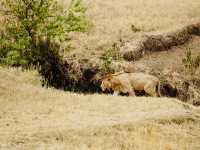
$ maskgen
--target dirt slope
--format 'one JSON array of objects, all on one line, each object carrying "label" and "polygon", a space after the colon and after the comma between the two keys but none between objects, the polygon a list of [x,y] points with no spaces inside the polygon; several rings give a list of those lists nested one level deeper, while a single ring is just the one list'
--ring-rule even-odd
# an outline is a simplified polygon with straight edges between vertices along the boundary
[{"label": "dirt slope", "polygon": [[[181,148],[189,146],[193,149],[197,149],[199,145],[198,139],[200,139],[199,134],[199,125],[198,121],[200,118],[198,112],[194,113],[195,108],[191,106],[180,103],[174,99],[170,99],[164,98],[160,99],[156,98],[136,98],[118,97],[98,95],[82,95],[69,93],[51,89],[43,89],[37,84],[38,79],[30,76],[30,72],[23,73],[18,70],[13,70],[0,68],[0,149],[75,149],[109,149],[113,148],[120,149],[124,146],[128,149],[134,149],[132,138],[137,135],[135,149],[140,148],[146,149],[141,145],[142,138],[152,137],[152,141],[147,143],[148,147],[156,148],[158,146],[154,140],[158,138],[160,142],[164,142],[162,147],[174,148],[174,142],[170,138],[174,138],[185,135],[183,139],[177,143]],[[181,132],[174,135],[172,126]],[[122,140],[124,136],[127,137],[127,142]],[[157,133],[158,129],[162,131],[159,135]],[[29,80],[24,79],[29,75]],[[168,128],[167,133],[164,129]],[[161,134],[163,138],[159,138]],[[193,131],[189,132],[191,128]],[[148,133],[143,134],[144,131]]]}]

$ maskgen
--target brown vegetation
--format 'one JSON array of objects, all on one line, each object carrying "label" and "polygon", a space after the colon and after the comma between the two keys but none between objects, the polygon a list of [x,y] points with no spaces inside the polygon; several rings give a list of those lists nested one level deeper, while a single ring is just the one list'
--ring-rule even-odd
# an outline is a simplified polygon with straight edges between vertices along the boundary
[{"label": "brown vegetation", "polygon": [[[193,23],[191,22],[199,21],[200,15],[199,17],[200,11],[199,7],[200,5],[200,0],[140,0],[139,2],[136,0],[109,0],[105,1],[99,0],[82,0],[88,8],[87,14],[90,19],[94,22],[94,27],[87,33],[73,33],[69,36],[74,40],[71,42],[73,50],[66,51],[66,55],[77,55],[81,57],[92,55],[92,53],[98,54],[103,52],[103,49],[110,46],[115,42],[120,40],[125,40],[130,38],[137,39],[141,34],[151,32],[161,32],[171,30],[175,28],[181,28],[186,25]],[[132,31],[132,25],[141,30],[142,31],[136,33]],[[62,0],[67,3],[71,0]]]}]

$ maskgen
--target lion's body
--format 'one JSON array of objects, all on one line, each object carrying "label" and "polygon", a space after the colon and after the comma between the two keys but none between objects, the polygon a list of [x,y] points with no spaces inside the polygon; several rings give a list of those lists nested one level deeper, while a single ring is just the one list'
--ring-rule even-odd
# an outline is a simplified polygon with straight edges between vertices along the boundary
[{"label": "lion's body", "polygon": [[102,82],[101,87],[103,91],[107,89],[109,90],[113,90],[114,92],[114,94],[124,93],[128,93],[130,95],[134,96],[135,94],[135,90],[141,91],[145,90],[144,91],[151,96],[160,96],[159,88],[160,84],[160,83],[159,79],[151,75],[142,73],[117,73],[115,74],[109,75],[104,78],[103,78]]}]

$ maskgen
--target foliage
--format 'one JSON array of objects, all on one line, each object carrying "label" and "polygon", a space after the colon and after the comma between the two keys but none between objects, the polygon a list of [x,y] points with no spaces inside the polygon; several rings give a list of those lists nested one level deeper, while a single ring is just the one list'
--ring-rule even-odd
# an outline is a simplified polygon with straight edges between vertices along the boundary
[{"label": "foliage", "polygon": [[114,71],[111,66],[113,61],[115,60],[117,61],[121,61],[123,59],[119,52],[119,47],[117,43],[114,43],[111,48],[105,49],[105,50],[101,58],[102,58],[103,62],[102,67],[104,73],[113,73]]},{"label": "foliage", "polygon": [[87,30],[89,22],[86,18],[85,13],[87,8],[82,5],[81,0],[72,0],[69,10],[64,10],[63,5],[56,0],[1,0],[0,4],[2,7],[2,15],[4,16],[5,20],[6,31],[2,34],[0,50],[0,54],[1,58],[6,58],[11,51],[18,51],[19,55],[27,60],[29,65],[34,64],[32,65],[38,64],[38,60],[41,54],[41,49],[38,49],[39,42],[43,39],[51,39],[48,41],[57,41],[57,43],[65,42],[67,38],[68,32],[74,31],[78,31],[83,32]]},{"label": "foliage", "polygon": [[68,32],[75,31],[84,32],[88,30],[92,25],[92,23],[88,20],[86,16],[86,12],[87,8],[83,5],[81,4],[81,0],[72,0],[69,8],[67,12],[67,17],[66,21],[67,25],[67,30]]},{"label": "foliage", "polygon": [[5,58],[1,61],[8,65],[13,66],[26,66],[28,62],[26,61],[28,60],[24,59],[23,58],[19,52],[17,51],[9,51],[7,54],[6,58]]},{"label": "foliage", "polygon": [[190,74],[194,74],[197,68],[200,67],[200,54],[196,56],[192,56],[192,54],[191,50],[188,50],[185,54],[185,58],[182,59],[182,62],[184,66],[186,71],[189,71]]},{"label": "foliage", "polygon": [[61,89],[69,89],[73,83],[69,77],[69,66],[64,62],[60,53],[61,47],[62,47],[61,43],[65,43],[69,41],[68,33],[76,31],[83,32],[88,31],[90,22],[86,18],[85,13],[87,9],[82,5],[81,0],[72,0],[71,4],[68,10],[64,10],[63,5],[56,0],[1,0],[0,4],[2,7],[3,16],[5,19],[5,23],[6,29],[0,31],[1,36],[0,41],[1,42],[0,49],[0,57],[1,55],[0,63],[2,63],[13,66],[33,66],[38,69],[39,72],[42,77],[42,81],[43,85],[50,86]]},{"label": "foliage", "polygon": [[102,57],[103,62],[102,67],[104,73],[108,73],[113,72],[111,68],[111,66],[113,59],[113,55],[112,50],[113,49],[110,48],[106,49]]},{"label": "foliage", "polygon": [[[52,39],[61,38],[64,33],[63,29],[64,27],[63,19],[61,15],[63,11],[57,1],[52,0],[46,1],[48,0],[2,0],[1,4],[3,7],[3,14],[5,18],[6,30],[4,35],[2,39],[3,43],[4,43],[1,49],[6,49],[7,51],[6,56],[4,53],[4,57],[10,56],[7,54],[13,51],[17,52],[25,57],[29,63],[33,63],[40,55],[40,51],[36,48],[38,43],[38,38],[43,37],[48,37]],[[14,58],[13,56],[9,58]]]},{"label": "foliage", "polygon": [[[1,42],[0,49],[0,63],[4,63],[4,64],[17,66],[22,63],[17,63],[18,62],[23,61],[24,57],[23,53],[26,46],[28,40],[25,39],[28,38],[24,36],[21,29],[16,27],[15,29],[11,29],[10,26],[12,26],[11,24],[7,24],[7,32],[3,32],[1,33],[0,44]],[[14,63],[15,61],[16,63]],[[21,38],[22,37],[24,38]],[[12,60],[13,59],[15,60]]]}]

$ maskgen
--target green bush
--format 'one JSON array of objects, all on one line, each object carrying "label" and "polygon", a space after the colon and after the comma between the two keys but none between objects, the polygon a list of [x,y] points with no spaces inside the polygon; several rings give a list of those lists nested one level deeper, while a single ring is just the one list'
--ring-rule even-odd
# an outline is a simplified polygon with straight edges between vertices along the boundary
[{"label": "green bush", "polygon": [[57,43],[61,43],[66,42],[67,36],[69,32],[76,31],[83,32],[87,31],[89,26],[89,22],[86,18],[85,13],[87,9],[83,5],[81,0],[72,0],[69,10],[64,10],[63,5],[56,0],[1,0],[0,4],[2,7],[2,14],[5,19],[5,23],[6,29],[2,35],[0,41],[2,43],[0,46],[0,54],[1,58],[5,58],[10,51],[17,51],[27,60],[29,65],[31,64],[36,65],[41,53],[40,49],[37,48],[39,43],[42,39],[51,39],[48,41],[57,41]]},{"label": "green bush", "polygon": [[68,42],[68,33],[76,31],[80,32],[84,32],[88,30],[90,24],[85,15],[86,9],[83,5],[81,0],[72,0],[70,6],[68,10],[64,10],[63,5],[57,0],[1,0],[0,5],[2,9],[0,13],[5,19],[5,30],[0,31],[1,35],[0,42],[0,57],[1,55],[0,63],[1,63],[13,66],[27,66],[25,67],[33,66],[38,69],[39,72],[43,78],[43,84],[49,86],[53,86],[57,88],[62,88],[66,89],[69,84],[68,71],[67,65],[63,61],[60,51],[61,47],[61,43]]},{"label": "green bush", "polygon": [[23,59],[23,58],[18,51],[9,51],[7,54],[6,58],[4,58],[4,63],[11,66],[26,66],[28,63],[26,59]]},{"label": "green bush", "polygon": [[67,12],[67,17],[66,22],[67,28],[67,32],[75,31],[84,32],[88,31],[92,25],[92,23],[88,20],[86,16],[86,12],[87,8],[83,5],[82,6],[81,0],[72,0],[69,8]]}]

